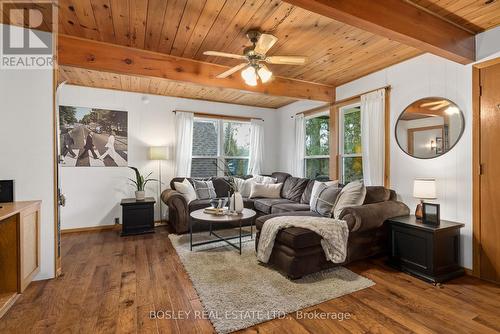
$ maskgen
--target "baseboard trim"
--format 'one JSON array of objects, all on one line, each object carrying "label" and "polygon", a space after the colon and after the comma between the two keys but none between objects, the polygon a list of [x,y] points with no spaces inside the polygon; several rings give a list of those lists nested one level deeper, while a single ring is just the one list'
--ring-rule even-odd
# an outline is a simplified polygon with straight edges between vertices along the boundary
[{"label": "baseboard trim", "polygon": [[466,275],[468,276],[472,276],[476,277],[475,276],[473,272],[473,270],[467,268],[463,268],[465,272]]},{"label": "baseboard trim", "polygon": [[104,225],[88,227],[79,228],[65,229],[61,230],[61,234],[64,234],[82,232],[95,231],[108,230],[117,229],[119,225],[114,224],[112,225]]}]

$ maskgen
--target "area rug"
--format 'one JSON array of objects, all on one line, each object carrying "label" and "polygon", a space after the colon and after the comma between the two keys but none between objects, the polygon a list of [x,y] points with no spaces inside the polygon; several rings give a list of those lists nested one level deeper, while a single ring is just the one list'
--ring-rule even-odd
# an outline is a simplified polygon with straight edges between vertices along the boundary
[{"label": "area rug", "polygon": [[[189,251],[189,235],[170,235],[169,237],[181,260],[199,296],[207,314],[218,333],[222,334],[249,327],[262,322],[277,318],[304,308],[372,286],[374,282],[343,267],[333,268],[292,281],[276,271],[257,262],[255,252],[255,241],[245,237],[241,256],[235,249],[222,242],[196,247],[193,251]],[[193,241],[203,241],[208,239],[208,232],[193,234]]]}]

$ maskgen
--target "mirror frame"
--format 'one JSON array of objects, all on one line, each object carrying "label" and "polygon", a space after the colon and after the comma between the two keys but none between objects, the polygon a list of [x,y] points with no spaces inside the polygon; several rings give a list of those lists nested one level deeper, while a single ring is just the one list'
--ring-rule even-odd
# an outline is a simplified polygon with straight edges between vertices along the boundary
[{"label": "mirror frame", "polygon": [[[424,160],[428,160],[438,158],[443,156],[447,153],[451,151],[458,143],[461,139],[465,130],[466,123],[465,122],[465,117],[461,107],[456,103],[450,99],[436,96],[432,96],[428,97],[423,97],[416,100],[407,105],[399,115],[396,121],[394,128],[394,136],[397,144],[400,149],[407,155],[412,158]],[[397,126],[402,116],[408,108],[414,104],[414,103],[424,99],[439,99],[448,101],[458,107],[462,121],[462,128],[458,137],[454,144],[445,152],[441,154],[434,157],[419,157],[413,156],[406,151],[406,150],[402,148],[399,142],[397,134]]]}]

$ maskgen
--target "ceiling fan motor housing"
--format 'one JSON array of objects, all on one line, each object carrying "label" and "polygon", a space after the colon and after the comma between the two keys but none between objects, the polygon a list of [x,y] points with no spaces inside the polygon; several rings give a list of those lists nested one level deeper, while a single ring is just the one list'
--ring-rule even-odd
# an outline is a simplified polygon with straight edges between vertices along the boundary
[{"label": "ceiling fan motor housing", "polygon": [[259,39],[262,33],[256,30],[249,30],[246,35],[247,35],[248,39],[255,45]]}]

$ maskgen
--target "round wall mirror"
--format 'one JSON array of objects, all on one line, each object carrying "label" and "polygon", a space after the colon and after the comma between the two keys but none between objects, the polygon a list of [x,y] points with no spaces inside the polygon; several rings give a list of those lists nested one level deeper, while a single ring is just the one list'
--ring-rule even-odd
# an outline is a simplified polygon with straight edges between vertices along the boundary
[{"label": "round wall mirror", "polygon": [[407,107],[400,115],[395,128],[395,133],[398,144],[403,151],[413,157],[423,159],[428,159],[437,157],[444,154],[453,148],[460,138],[463,132],[465,123],[463,114],[457,105],[448,99],[437,97],[429,97],[414,102]]}]

